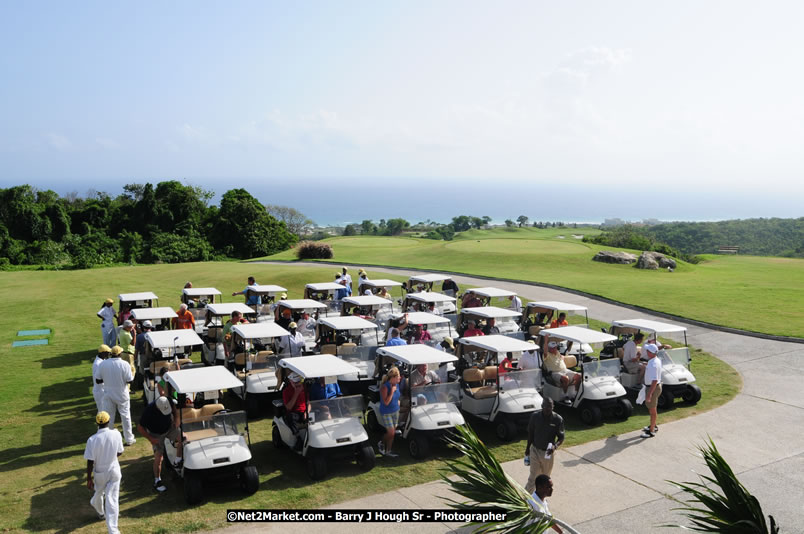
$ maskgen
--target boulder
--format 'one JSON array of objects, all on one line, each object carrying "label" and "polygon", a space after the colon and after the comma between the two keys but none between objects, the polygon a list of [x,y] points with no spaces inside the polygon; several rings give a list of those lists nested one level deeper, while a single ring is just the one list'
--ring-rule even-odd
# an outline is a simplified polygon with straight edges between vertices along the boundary
[{"label": "boulder", "polygon": [[676,269],[676,262],[671,258],[661,253],[656,252],[645,251],[640,256],[635,266],[637,268],[654,270],[660,268],[667,268]]},{"label": "boulder", "polygon": [[600,251],[593,257],[593,261],[617,264],[630,264],[637,261],[637,257],[633,254],[625,252]]}]

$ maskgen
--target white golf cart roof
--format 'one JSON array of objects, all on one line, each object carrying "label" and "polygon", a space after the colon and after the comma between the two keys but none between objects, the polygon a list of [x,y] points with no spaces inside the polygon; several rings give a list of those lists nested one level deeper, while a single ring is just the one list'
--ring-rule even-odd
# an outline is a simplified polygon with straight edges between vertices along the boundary
[{"label": "white golf cart roof", "polygon": [[327,354],[322,355],[306,356],[301,356],[289,358],[285,358],[279,361],[279,365],[295,372],[305,378],[317,378],[321,377],[345,375],[360,373],[359,369],[335,356]]},{"label": "white golf cart roof", "polygon": [[603,343],[616,340],[618,337],[595,330],[579,326],[566,326],[562,327],[542,330],[539,335],[552,338],[556,338],[583,344],[588,344]]},{"label": "white golf cart roof", "polygon": [[[445,317],[425,312],[409,312],[407,315],[407,320],[409,324],[416,325],[420,325],[441,324],[450,323],[450,319]],[[404,314],[394,316],[397,317],[404,317]]]},{"label": "white golf cart roof", "polygon": [[453,362],[459,359],[452,354],[447,353],[426,345],[420,344],[413,345],[388,346],[377,349],[378,354],[392,357],[407,364],[413,365],[448,362]]},{"label": "white golf cart roof", "polygon": [[220,296],[221,292],[215,288],[211,287],[205,288],[187,288],[183,289],[183,294],[190,297],[210,296],[214,295],[216,296]]},{"label": "white golf cart roof", "polygon": [[587,311],[587,307],[579,305],[573,304],[557,301],[540,301],[538,302],[529,302],[527,306],[529,307],[535,307],[561,311]]},{"label": "white golf cart roof", "polygon": [[248,290],[254,293],[263,294],[270,294],[286,292],[287,290],[286,288],[276,285],[261,285],[257,284],[248,286]]},{"label": "white golf cart roof", "polygon": [[410,293],[406,295],[406,298],[422,302],[431,303],[451,302],[455,302],[455,298],[436,292],[421,292],[417,293]]},{"label": "white golf cart roof", "polygon": [[291,335],[288,331],[274,322],[259,322],[257,323],[249,323],[234,325],[231,330],[239,335],[242,339],[250,339],[271,338]]},{"label": "white golf cart roof", "polygon": [[361,281],[361,285],[372,287],[392,287],[401,286],[403,283],[387,279],[374,279],[372,280],[367,280]]},{"label": "white golf cart roof", "polygon": [[117,298],[121,301],[127,302],[145,300],[153,300],[159,298],[152,292],[141,292],[137,293],[132,293],[120,294]]},{"label": "white golf cart roof", "polygon": [[311,299],[293,299],[289,300],[280,300],[278,303],[279,306],[288,308],[292,310],[315,309],[326,309],[327,305]]},{"label": "white golf cart roof", "polygon": [[[376,329],[377,325],[363,318],[354,316],[340,316],[336,317],[329,317],[320,319],[319,323],[327,326],[337,331],[346,330],[353,330]],[[324,374],[319,376],[333,376]]]},{"label": "white golf cart roof", "polygon": [[213,304],[208,304],[206,309],[216,316],[230,315],[237,310],[243,314],[254,314],[255,312],[252,308],[242,303],[217,303]]},{"label": "white golf cart roof", "polygon": [[385,298],[372,295],[365,295],[361,296],[348,297],[341,300],[344,302],[360,306],[373,306],[392,305],[392,301]]},{"label": "white golf cart roof", "polygon": [[183,347],[188,346],[202,345],[203,341],[193,329],[180,329],[178,330],[168,330],[148,332],[144,334],[146,341],[154,348],[171,348],[175,346]]},{"label": "white golf cart roof", "polygon": [[648,332],[661,333],[684,332],[687,330],[685,327],[657,321],[642,319],[630,319],[626,320],[613,321],[612,325],[617,326],[633,328]]},{"label": "white golf cart roof", "polygon": [[536,349],[536,345],[518,339],[502,335],[491,335],[487,336],[475,336],[460,338],[460,343],[477,347],[488,351],[500,353],[505,352],[514,352],[531,351]]},{"label": "white golf cart roof", "polygon": [[135,319],[139,321],[159,319],[175,318],[178,316],[173,309],[169,307],[157,307],[155,308],[141,308],[132,310],[131,314]]},{"label": "white golf cart roof", "polygon": [[461,313],[465,315],[473,315],[485,318],[504,318],[521,316],[521,313],[511,309],[488,306],[484,307],[461,308]]},{"label": "white golf cart roof", "polygon": [[325,282],[323,283],[308,283],[305,287],[314,291],[330,291],[343,289],[346,287],[341,284],[333,282]]},{"label": "white golf cart roof", "polygon": [[493,287],[482,287],[480,288],[471,288],[466,290],[466,292],[473,293],[480,296],[493,298],[514,296],[516,293],[506,290]]},{"label": "white golf cart roof", "polygon": [[449,279],[451,279],[451,276],[440,274],[430,273],[428,274],[424,274],[411,276],[410,279],[412,281],[419,282],[432,283]]},{"label": "white golf cart roof", "polygon": [[179,393],[183,394],[237,388],[243,387],[243,383],[230,371],[223,366],[209,366],[168,372],[165,376],[166,381]]}]

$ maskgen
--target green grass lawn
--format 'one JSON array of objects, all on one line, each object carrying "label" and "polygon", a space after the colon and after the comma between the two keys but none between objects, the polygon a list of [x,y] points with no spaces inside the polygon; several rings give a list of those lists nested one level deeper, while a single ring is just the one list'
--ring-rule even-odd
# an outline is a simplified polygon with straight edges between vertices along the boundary
[{"label": "green grass lawn", "polygon": [[[359,265],[386,265],[426,270],[434,269],[546,283],[582,291],[650,309],[721,325],[770,334],[804,337],[804,260],[769,257],[734,256],[706,256],[706,261],[697,265],[681,263],[674,272],[638,270],[631,266],[606,264],[590,261],[597,251],[611,248],[585,243],[572,237],[572,233],[585,233],[585,229],[525,229],[475,230],[459,234],[455,240],[450,242],[400,237],[355,236],[328,239],[334,250],[334,260]],[[291,250],[269,257],[278,260],[292,260],[296,257]]]},{"label": "green grass lawn", "polygon": [[[331,268],[216,263],[122,267],[81,271],[24,271],[3,273],[0,282],[5,306],[0,318],[0,343],[6,371],[0,376],[0,468],[5,482],[0,486],[0,531],[69,532],[100,532],[105,527],[94,519],[85,482],[84,442],[96,429],[93,420],[95,408],[91,392],[91,363],[100,340],[99,320],[94,316],[104,299],[124,292],[152,290],[161,297],[160,305],[176,306],[184,281],[191,280],[196,287],[215,286],[227,295],[244,287],[246,277],[252,273],[261,284],[276,283],[288,288],[290,297],[300,297],[305,283],[331,280],[335,271]],[[224,526],[226,508],[312,508],[436,479],[445,458],[453,457],[450,451],[440,451],[435,459],[415,463],[405,454],[395,460],[379,458],[375,470],[363,474],[352,464],[336,467],[324,482],[310,483],[301,460],[288,451],[275,451],[270,443],[270,417],[251,423],[252,453],[260,474],[260,491],[245,499],[237,488],[210,488],[207,501],[190,512],[184,503],[181,483],[166,477],[170,491],[159,497],[152,492],[150,445],[142,437],[122,455],[121,528],[125,532],[184,532]],[[717,358],[695,351],[694,371],[705,394],[697,407],[678,406],[660,415],[662,421],[693,415],[719,405],[733,397],[740,388],[739,374]],[[641,406],[627,422],[608,422],[596,428],[585,428],[571,411],[565,411],[570,445],[638,429],[647,423],[647,413]],[[524,449],[523,441],[506,444],[498,442],[489,426],[470,421],[501,461],[519,458]],[[18,329],[50,328],[52,332],[48,346],[10,349]],[[141,392],[132,394],[133,421],[137,421],[142,408]]]}]

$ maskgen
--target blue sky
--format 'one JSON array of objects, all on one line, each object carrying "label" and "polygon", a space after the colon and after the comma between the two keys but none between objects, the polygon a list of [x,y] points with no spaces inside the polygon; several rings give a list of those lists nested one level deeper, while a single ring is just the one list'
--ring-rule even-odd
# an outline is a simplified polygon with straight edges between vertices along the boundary
[{"label": "blue sky", "polygon": [[[565,190],[595,218],[610,216],[712,219],[720,217],[801,216],[804,123],[803,4],[796,2],[469,2],[134,2],[0,2],[0,185],[27,183],[64,192],[94,189],[117,193],[124,183],[178,179],[219,191],[244,185],[267,202],[281,201],[305,209],[286,189],[302,183],[317,191],[381,189],[398,182],[482,191],[483,184],[559,198]],[[590,209],[605,192],[614,204],[636,197],[626,215],[618,210]],[[502,196],[494,202],[527,203]],[[274,185],[284,192],[273,199]]]}]

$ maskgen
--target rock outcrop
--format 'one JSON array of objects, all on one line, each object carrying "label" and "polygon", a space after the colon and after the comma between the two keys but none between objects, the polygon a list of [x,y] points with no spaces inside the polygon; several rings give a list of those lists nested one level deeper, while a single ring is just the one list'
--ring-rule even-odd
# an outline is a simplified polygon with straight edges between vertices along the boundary
[{"label": "rock outcrop", "polygon": [[625,252],[600,251],[593,257],[593,261],[617,264],[631,264],[637,261],[637,257],[633,254]]},{"label": "rock outcrop", "polygon": [[636,263],[635,268],[654,270],[660,268],[667,268],[676,269],[676,261],[666,255],[656,252],[645,251],[640,256]]}]

